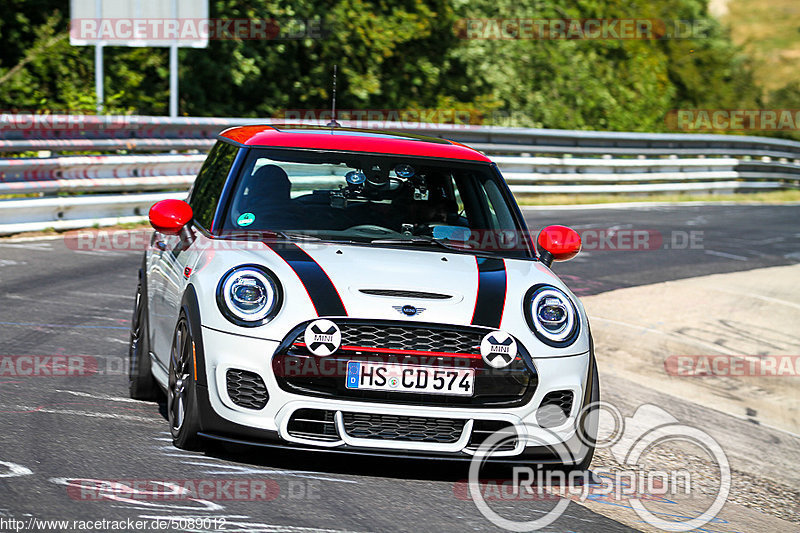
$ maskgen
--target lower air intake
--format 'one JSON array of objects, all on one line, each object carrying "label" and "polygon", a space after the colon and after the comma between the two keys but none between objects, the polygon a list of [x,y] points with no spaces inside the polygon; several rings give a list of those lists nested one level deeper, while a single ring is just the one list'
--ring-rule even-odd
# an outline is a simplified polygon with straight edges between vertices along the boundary
[{"label": "lower air intake", "polygon": [[266,387],[263,380],[259,374],[248,371],[236,369],[229,369],[226,374],[226,382],[228,395],[233,403],[241,407],[257,410],[263,409],[266,405],[269,398]]},{"label": "lower air intake", "polygon": [[565,423],[572,408],[573,398],[573,392],[568,390],[560,390],[547,393],[541,403],[536,415],[538,423],[540,427],[556,427]]},{"label": "lower air intake", "polygon": [[343,419],[345,430],[348,435],[355,438],[440,443],[454,443],[460,438],[463,432],[465,421],[454,419],[416,417],[362,413],[344,412]]},{"label": "lower air intake", "polygon": [[317,409],[306,408],[297,410],[292,414],[288,423],[287,430],[290,435],[297,438],[325,441],[336,441],[340,439],[336,428],[334,416],[334,411]]}]

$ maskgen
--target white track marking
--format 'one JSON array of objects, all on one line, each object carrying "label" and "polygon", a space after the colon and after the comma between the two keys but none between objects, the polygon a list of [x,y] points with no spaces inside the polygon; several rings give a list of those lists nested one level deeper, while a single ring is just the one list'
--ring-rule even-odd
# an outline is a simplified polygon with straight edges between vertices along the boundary
[{"label": "white track marking", "polygon": [[17,237],[9,237],[0,239],[0,244],[11,243],[24,243],[29,242],[52,241],[64,239],[64,235],[45,235],[43,236]]},{"label": "white track marking", "polygon": [[[246,531],[250,533],[277,533],[281,532],[290,533],[356,533],[350,530],[331,529],[282,525],[243,521],[244,522],[231,522],[226,520],[226,529],[229,526],[236,526],[244,529],[228,529],[231,531]],[[139,515],[139,518],[153,520],[165,520],[174,519],[176,520],[190,518],[199,518],[195,516],[190,517],[186,516],[143,515]]]},{"label": "white track marking", "polygon": [[123,299],[129,299],[133,302],[133,294],[118,294],[98,292],[74,291],[68,291],[67,294],[83,298],[87,296],[93,296],[106,298]]},{"label": "white track marking", "polygon": [[749,259],[743,256],[721,252],[713,250],[705,250],[705,254],[730,259],[741,261],[748,261]]},{"label": "white track marking", "polygon": [[0,465],[1,465],[7,468],[7,472],[0,471],[0,478],[4,478],[17,477],[28,475],[32,475],[33,473],[30,469],[21,465],[14,463],[4,461],[0,461]]},{"label": "white track marking", "polygon": [[715,291],[722,292],[732,294],[739,296],[744,296],[762,300],[783,305],[800,309],[800,304],[780,299],[747,292],[735,291],[717,288],[710,288]]},{"label": "white track marking", "polygon": [[51,252],[53,250],[52,246],[48,243],[30,244],[12,244],[8,243],[0,242],[0,247],[12,248],[19,249],[41,251]]},{"label": "white track marking", "polygon": [[721,346],[689,338],[673,333],[635,324],[594,316],[592,316],[592,321],[600,321],[622,326],[637,330],[643,332],[647,332],[669,337],[682,342],[704,347],[728,355],[741,355],[740,353],[725,348]]},{"label": "white track marking", "polygon": [[60,389],[55,389],[55,392],[70,394],[76,396],[115,402],[130,403],[151,405],[153,403],[151,402],[122,397],[117,397],[95,394],[79,391],[64,390]]},{"label": "white track marking", "polygon": [[219,475],[272,475],[314,479],[324,481],[329,481],[356,484],[359,482],[353,480],[349,480],[319,475],[313,472],[303,471],[295,471],[268,469],[254,468],[244,466],[212,463],[195,461],[187,461],[183,464],[208,467],[216,470],[206,470],[202,474]]},{"label": "white track marking", "polygon": [[[109,486],[108,490],[96,489],[103,499],[125,504],[114,506],[116,507],[142,509],[162,509],[180,511],[205,512],[211,512],[223,510],[224,506],[209,500],[188,497],[179,501],[193,502],[199,505],[186,505],[148,501],[141,499],[132,498],[124,496],[130,494],[141,494],[147,496],[148,492],[141,492],[125,485],[119,485],[116,489]],[[88,478],[79,478],[57,477],[48,479],[50,482],[60,485],[70,486],[79,489],[83,488],[81,484],[75,485],[76,482],[80,483],[86,481],[96,483],[101,487],[106,484],[107,480]],[[169,495],[173,494],[180,495],[184,494],[178,486],[173,483],[155,480],[151,482],[173,490],[169,493],[163,493]]]},{"label": "white track marking", "polygon": [[162,424],[164,419],[156,418],[150,418],[141,416],[106,413],[92,412],[68,409],[58,409],[39,406],[11,405],[0,405],[3,410],[11,410],[25,412],[24,414],[35,413],[44,413],[81,416],[95,418],[123,420],[139,422],[145,422]]}]

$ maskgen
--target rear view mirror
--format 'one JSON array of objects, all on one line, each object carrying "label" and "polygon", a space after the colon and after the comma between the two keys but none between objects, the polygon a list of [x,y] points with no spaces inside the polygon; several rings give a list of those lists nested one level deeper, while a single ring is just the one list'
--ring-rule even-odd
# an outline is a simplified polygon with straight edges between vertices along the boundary
[{"label": "rear view mirror", "polygon": [[190,222],[193,216],[193,212],[191,206],[187,203],[183,201],[174,199],[167,199],[156,203],[151,208],[149,212],[149,219],[152,227],[158,232],[169,235],[176,235],[180,233],[184,226]]},{"label": "rear view mirror", "polygon": [[574,230],[566,226],[552,225],[543,229],[539,234],[535,244],[541,260],[545,265],[549,267],[553,261],[566,261],[571,259],[579,253],[582,245],[580,235]]}]

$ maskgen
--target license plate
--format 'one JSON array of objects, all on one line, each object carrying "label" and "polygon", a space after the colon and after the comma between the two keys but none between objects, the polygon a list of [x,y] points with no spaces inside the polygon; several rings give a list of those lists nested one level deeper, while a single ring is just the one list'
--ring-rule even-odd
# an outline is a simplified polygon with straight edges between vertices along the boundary
[{"label": "license plate", "polygon": [[347,365],[346,388],[350,389],[387,391],[465,396],[473,396],[475,373],[474,369],[440,368],[425,366],[353,361],[349,361]]}]

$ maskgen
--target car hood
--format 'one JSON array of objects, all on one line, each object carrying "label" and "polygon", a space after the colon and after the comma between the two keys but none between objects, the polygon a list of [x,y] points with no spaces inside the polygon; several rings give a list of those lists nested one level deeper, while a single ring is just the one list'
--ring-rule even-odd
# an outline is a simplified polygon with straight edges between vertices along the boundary
[{"label": "car hood", "polygon": [[[198,276],[211,277],[205,288],[214,285],[227,270],[241,264],[253,263],[262,265],[274,272],[284,290],[284,306],[271,323],[257,328],[241,328],[226,321],[218,312],[212,317],[204,313],[203,324],[249,335],[279,340],[299,323],[321,316],[345,316],[352,318],[406,321],[467,326],[472,325],[504,330],[518,337],[526,336],[536,343],[524,317],[523,300],[528,289],[537,284],[549,284],[564,290],[575,302],[584,324],[585,315],[579,301],[559,279],[539,261],[478,256],[462,253],[404,248],[308,242],[270,244],[255,249],[229,250],[216,256]],[[588,343],[579,339],[567,352],[584,354],[588,349]],[[545,355],[566,354],[563,349],[557,349],[541,344]],[[214,300],[209,293],[203,300]]]}]

